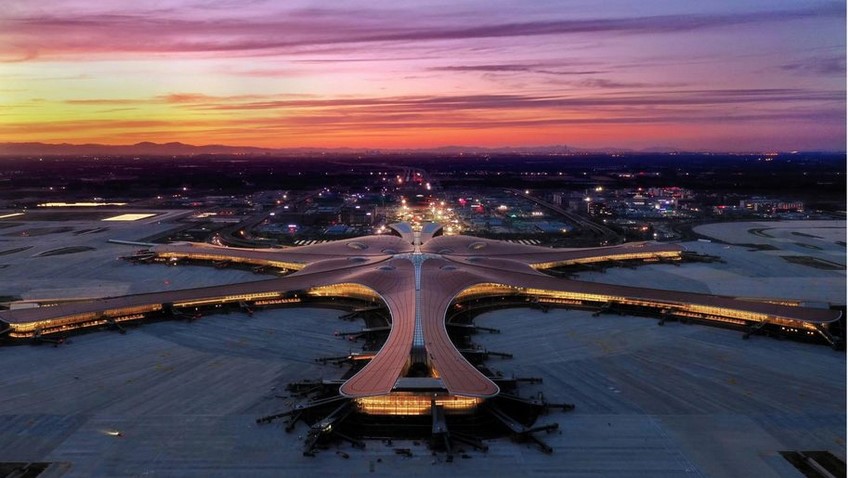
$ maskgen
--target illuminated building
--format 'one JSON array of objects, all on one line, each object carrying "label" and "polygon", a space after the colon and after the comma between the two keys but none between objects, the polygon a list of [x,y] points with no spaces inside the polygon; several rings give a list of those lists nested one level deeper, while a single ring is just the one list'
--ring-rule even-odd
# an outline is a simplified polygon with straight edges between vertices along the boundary
[{"label": "illuminated building", "polygon": [[[501,394],[498,380],[476,367],[454,343],[448,330],[450,315],[459,309],[498,307],[503,299],[535,306],[555,306],[656,316],[662,320],[693,320],[745,330],[747,334],[762,331],[839,346],[829,327],[841,318],[840,311],[808,307],[795,300],[761,300],[605,284],[554,277],[542,271],[568,266],[630,261],[681,261],[683,248],[673,244],[639,243],[588,249],[555,249],[462,236],[443,236],[438,226],[429,223],[416,233],[407,223],[392,226],[397,235],[381,235],[285,249],[234,249],[201,244],[179,244],[156,246],[133,257],[140,261],[234,263],[291,272],[285,276],[248,283],[58,303],[35,308],[0,311],[0,328],[8,340],[41,339],[78,330],[213,312],[224,307],[253,308],[337,299],[356,300],[388,312],[388,337],[378,351],[351,359],[359,364],[352,376],[331,385],[338,391],[336,397],[324,398],[320,405],[339,404],[325,419],[313,425],[312,443],[351,413],[380,416],[433,416],[436,430],[446,415],[473,414]],[[498,410],[492,412],[507,423],[513,423]]]}]

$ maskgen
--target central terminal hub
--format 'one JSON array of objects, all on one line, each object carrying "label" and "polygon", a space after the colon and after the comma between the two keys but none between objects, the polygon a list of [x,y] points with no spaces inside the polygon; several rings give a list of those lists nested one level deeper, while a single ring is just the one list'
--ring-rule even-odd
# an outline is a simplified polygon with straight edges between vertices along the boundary
[{"label": "central terminal hub", "polygon": [[441,255],[417,252],[412,253],[394,255],[393,259],[409,260],[414,266],[415,293],[414,310],[413,316],[415,320],[413,338],[410,356],[410,363],[408,375],[417,376],[438,376],[438,373],[429,362],[422,321],[423,316],[422,285],[422,266],[424,262],[430,259],[443,259]]}]

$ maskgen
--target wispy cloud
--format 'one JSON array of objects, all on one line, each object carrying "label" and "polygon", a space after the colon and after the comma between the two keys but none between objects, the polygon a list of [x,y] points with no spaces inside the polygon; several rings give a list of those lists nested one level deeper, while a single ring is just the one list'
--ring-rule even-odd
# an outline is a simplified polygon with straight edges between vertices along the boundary
[{"label": "wispy cloud", "polygon": [[[330,109],[340,110],[353,108],[415,112],[428,111],[499,109],[545,109],[640,106],[697,106],[754,103],[768,103],[776,105],[801,102],[843,102],[846,94],[842,91],[823,91],[785,88],[787,89],[753,89],[685,90],[652,94],[637,94],[595,95],[591,97],[585,95],[565,96],[547,95],[543,96],[512,94],[469,95],[447,96],[414,96],[304,99],[281,99],[268,98],[261,101],[252,101],[221,103],[217,102],[197,103],[192,108],[204,110],[223,110]],[[617,83],[606,83],[608,88],[620,87]]]},{"label": "wispy cloud", "polygon": [[48,121],[36,123],[30,122],[0,124],[0,134],[10,135],[31,134],[35,133],[44,134],[67,133],[68,131],[107,130],[148,129],[163,126],[173,126],[174,122],[166,120],[128,120],[124,121],[118,120],[63,120],[61,121]]},{"label": "wispy cloud", "polygon": [[519,63],[515,64],[489,64],[467,65],[455,65],[432,67],[428,68],[428,71],[449,72],[496,73],[535,73],[548,75],[565,76],[573,76],[596,75],[606,73],[602,70],[592,69],[572,69],[562,68],[559,63],[552,63],[548,64],[542,63],[523,64]]},{"label": "wispy cloud", "polygon": [[590,88],[603,90],[610,89],[629,89],[652,88],[658,88],[663,87],[668,88],[671,86],[682,86],[681,84],[661,83],[629,82],[619,81],[601,78],[591,78],[582,80],[575,83],[579,86],[586,88]]},{"label": "wispy cloud", "polygon": [[21,61],[42,56],[54,57],[70,54],[105,54],[125,52],[176,53],[242,53],[269,50],[296,51],[302,48],[379,43],[444,41],[560,35],[595,34],[634,34],[639,35],[673,33],[749,24],[758,24],[828,17],[844,17],[845,9],[842,3],[830,2],[789,10],[778,10],[728,14],[691,14],[612,18],[562,19],[481,25],[467,21],[437,22],[397,13],[379,22],[372,11],[325,11],[289,12],[281,17],[244,19],[210,18],[177,18],[143,14],[123,14],[107,13],[72,16],[34,15],[11,17],[4,20],[2,57],[9,61]]},{"label": "wispy cloud", "polygon": [[715,124],[765,122],[797,123],[802,122],[842,122],[845,105],[844,91],[822,91],[790,88],[736,89],[684,89],[673,92],[652,91],[642,93],[624,92],[616,85],[606,85],[601,88],[611,92],[585,96],[510,94],[394,96],[345,98],[323,98],[286,95],[247,95],[215,96],[191,92],[175,93],[142,99],[90,99],[68,100],[68,104],[80,107],[109,105],[118,107],[139,106],[148,103],[170,106],[180,119],[102,121],[95,120],[10,124],[0,127],[0,134],[23,132],[55,133],[64,130],[94,131],[101,130],[142,130],[151,128],[172,127],[176,130],[207,128],[220,132],[238,126],[279,133],[306,134],[338,134],[345,131],[401,131],[416,132],[424,129],[485,130],[563,126],[667,124]]},{"label": "wispy cloud", "polygon": [[134,99],[71,99],[64,102],[70,105],[94,105],[98,106],[109,105],[127,105],[147,103],[149,101]]},{"label": "wispy cloud", "polygon": [[846,76],[845,50],[846,8],[843,2],[778,0],[771,9],[761,0],[697,3],[648,0],[639,9],[585,0],[531,2],[521,8],[503,8],[509,0],[405,1],[391,7],[366,0],[320,3],[321,8],[301,8],[308,1],[165,0],[153,2],[90,2],[83,0],[17,1],[0,16],[0,62],[7,61],[0,76],[5,104],[0,139],[138,138],[198,142],[263,143],[335,140],[364,143],[363,138],[417,138],[418,143],[458,139],[495,143],[516,135],[554,143],[575,131],[617,144],[641,142],[650,131],[663,141],[687,127],[691,138],[722,129],[742,138],[752,131],[790,143],[790,137],[829,138],[830,147],[845,142]]},{"label": "wispy cloud", "polygon": [[833,76],[846,74],[846,60],[844,56],[835,56],[831,57],[809,58],[791,63],[787,63],[780,66],[782,70],[812,75],[828,75]]},{"label": "wispy cloud", "polygon": [[133,111],[137,111],[140,109],[138,108],[131,107],[128,107],[124,108],[113,108],[102,110],[98,110],[97,113],[102,114],[121,112]]},{"label": "wispy cloud", "polygon": [[[225,104],[236,102],[241,103],[269,98],[269,95],[247,94],[222,96],[220,95],[210,95],[199,93],[183,93],[173,93],[146,98],[84,98],[63,100],[67,105],[86,106],[125,105],[167,104],[186,105]],[[291,98],[297,98],[304,97],[304,95],[287,95]]]}]

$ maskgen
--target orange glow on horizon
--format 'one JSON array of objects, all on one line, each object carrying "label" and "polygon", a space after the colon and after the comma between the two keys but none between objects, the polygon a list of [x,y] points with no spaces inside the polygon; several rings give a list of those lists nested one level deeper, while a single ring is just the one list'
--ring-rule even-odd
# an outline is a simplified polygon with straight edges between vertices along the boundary
[{"label": "orange glow on horizon", "polygon": [[351,6],[304,10],[285,2],[253,2],[238,9],[204,8],[183,0],[163,0],[156,8],[141,3],[108,8],[83,0],[46,0],[20,6],[5,16],[0,34],[0,99],[5,107],[0,119],[0,142],[92,143],[123,145],[146,141],[279,148],[425,148],[450,145],[487,147],[565,145],[581,148],[672,148],[706,150],[844,150],[846,146],[845,10],[834,5],[782,4],[767,10],[758,2],[744,0],[733,5],[689,4],[671,15],[669,4],[649,0],[641,13],[613,6],[603,9],[588,0],[574,0],[569,7],[543,2],[533,8],[508,10],[477,0],[463,0],[454,5],[406,4],[390,11],[356,0]]}]

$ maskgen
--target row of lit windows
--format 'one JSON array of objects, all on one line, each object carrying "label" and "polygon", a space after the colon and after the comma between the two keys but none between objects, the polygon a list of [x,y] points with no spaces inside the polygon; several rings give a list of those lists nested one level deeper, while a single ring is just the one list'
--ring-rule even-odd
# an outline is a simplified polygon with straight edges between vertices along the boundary
[{"label": "row of lit windows", "polygon": [[[12,330],[9,335],[12,337],[21,338],[33,337],[38,330],[45,334],[69,331],[89,327],[101,326],[111,321],[122,322],[141,319],[145,317],[145,313],[155,312],[162,310],[162,304],[156,303],[118,309],[112,309],[101,312],[92,312],[77,314],[45,320],[23,323],[10,323]],[[240,300],[250,300],[260,297],[278,297],[281,293],[274,292],[270,293],[237,295],[219,298],[179,303],[174,305],[180,307],[203,305],[212,303],[233,302]],[[299,298],[288,298],[275,300],[259,301],[255,305],[270,305],[301,302]]]},{"label": "row of lit windows", "polygon": [[[116,322],[120,319],[126,320],[125,316],[133,316],[162,310],[162,304],[157,303],[136,306],[83,313],[57,317],[45,320],[21,323],[11,323],[10,325],[15,332],[19,333],[34,332],[39,329],[45,330],[53,329],[70,330],[94,325],[90,321],[97,319],[115,318]],[[182,307],[249,300],[280,297],[281,293],[275,292],[234,295],[222,297],[175,303],[175,307]]]},{"label": "row of lit windows", "polygon": [[[67,325],[48,327],[50,328],[41,329],[41,334],[51,334],[55,333],[75,330],[88,327],[95,327],[105,325],[113,322],[118,323],[141,319],[145,317],[144,314],[132,314],[111,319],[101,318],[94,320],[82,322],[79,322]],[[18,337],[30,337],[35,336],[35,332],[30,333],[14,335]]]},{"label": "row of lit windows", "polygon": [[355,400],[361,412],[374,415],[427,415],[431,414],[432,401],[443,408],[446,413],[450,414],[467,413],[473,411],[484,399],[472,397],[439,395],[435,398],[432,394],[418,394],[398,392],[381,396],[357,398]]},{"label": "row of lit windows", "polygon": [[176,303],[174,303],[174,307],[185,307],[203,305],[252,300],[268,298],[276,298],[281,296],[281,292],[264,292],[262,293],[252,293],[210,298]]},{"label": "row of lit windows", "polygon": [[[603,302],[614,301],[622,303],[627,303],[628,299],[625,297],[575,292],[559,291],[552,291],[541,289],[536,289],[530,288],[525,290],[526,293],[535,296],[547,296],[562,299],[567,299],[596,302]],[[640,305],[638,302],[634,305]],[[655,303],[646,303],[650,305]]]},{"label": "row of lit windows", "polygon": [[681,251],[662,251],[660,252],[643,252],[615,254],[604,256],[594,256],[533,264],[530,266],[536,269],[546,269],[569,265],[580,264],[585,264],[609,261],[646,260],[658,260],[662,258],[675,259],[681,259]]},{"label": "row of lit windows", "polygon": [[72,324],[97,318],[99,314],[92,312],[91,313],[81,314],[76,314],[59,318],[23,323],[10,323],[10,325],[15,332],[33,332],[36,330],[52,326],[62,326],[68,324]]},{"label": "row of lit windows", "polygon": [[534,295],[549,295],[555,298],[597,302],[615,302],[621,304],[655,308],[664,307],[673,307],[679,310],[695,312],[699,314],[721,316],[759,322],[767,320],[779,324],[807,324],[798,326],[814,328],[811,324],[794,320],[783,319],[762,313],[729,308],[694,304],[677,304],[629,298],[618,296],[569,292],[548,291],[537,289],[527,289],[528,293]]},{"label": "row of lit windows", "polygon": [[45,332],[48,330],[70,330],[92,326],[94,320],[100,320],[104,323],[109,319],[119,322],[141,318],[147,313],[161,310],[161,304],[150,304],[148,305],[132,307],[120,309],[112,309],[102,312],[90,312],[60,317],[39,321],[20,323],[11,323],[10,326],[13,331],[24,336],[30,336],[37,330],[41,329]]},{"label": "row of lit windows", "polygon": [[145,313],[161,310],[162,306],[158,304],[147,304],[133,307],[129,307],[117,309],[110,309],[103,312],[103,315],[110,317],[115,317],[123,315]]},{"label": "row of lit windows", "polygon": [[744,326],[748,323],[743,320],[734,319],[715,316],[707,316],[702,314],[682,311],[678,311],[674,314],[677,316],[688,317],[713,321],[719,322],[728,323],[740,326]]},{"label": "row of lit windows", "polygon": [[[108,323],[110,319],[119,322],[143,318],[145,313],[162,310],[162,304],[156,303],[136,306],[75,314],[38,321],[17,323],[11,323],[10,336],[20,338],[33,337],[38,329],[45,333],[53,333],[103,325]],[[270,305],[301,302],[299,298],[281,298],[282,292],[264,292],[233,295],[180,302],[175,303],[174,307],[186,307],[244,301],[256,301],[255,305]],[[368,299],[379,298],[378,294],[366,287],[356,284],[340,284],[312,289],[311,294],[321,296],[360,296]]]},{"label": "row of lit windows", "polygon": [[810,330],[818,330],[817,325],[811,323],[785,319],[779,318],[774,318],[769,322],[788,327],[795,327],[804,328]]},{"label": "row of lit windows", "polygon": [[[612,302],[620,304],[654,308],[665,308],[678,315],[731,322],[740,325],[745,323],[734,319],[758,322],[766,321],[779,325],[817,330],[814,324],[792,319],[775,317],[766,314],[730,308],[692,304],[670,303],[607,295],[517,287],[494,283],[483,283],[467,288],[457,295],[455,301],[485,295],[502,295],[522,293],[540,298],[540,302],[570,305],[580,305],[587,302],[601,303]],[[142,314],[162,310],[162,305],[157,303],[123,308],[109,309],[105,311],[76,314],[40,321],[10,324],[12,331],[11,336],[30,336],[38,329],[55,331],[68,330],[95,325],[94,321],[116,317],[115,321],[141,318]],[[299,298],[282,298],[282,292],[263,292],[202,299],[175,303],[175,307],[184,307],[242,301],[257,301],[255,305],[268,305],[299,302]],[[360,284],[343,283],[313,288],[309,292],[311,296],[326,297],[356,297],[366,299],[380,299],[379,295],[373,290]]]},{"label": "row of lit windows", "polygon": [[798,307],[802,305],[802,301],[794,300],[770,299],[751,298],[741,297],[737,297],[738,300],[757,302],[785,306]]},{"label": "row of lit windows", "polygon": [[274,305],[292,303],[297,303],[301,301],[299,298],[287,298],[283,299],[261,300],[255,302],[254,305],[259,306]]},{"label": "row of lit windows", "polygon": [[188,252],[184,253],[172,252],[160,252],[157,257],[180,259],[200,260],[217,262],[221,261],[269,266],[283,269],[298,270],[305,268],[305,264],[292,262],[287,262],[261,258],[240,257],[202,252]]},{"label": "row of lit windows", "polygon": [[541,303],[557,304],[568,305],[583,305],[582,301],[570,299],[550,298],[542,298],[538,301]]},{"label": "row of lit windows", "polygon": [[771,318],[766,314],[747,311],[711,306],[698,305],[694,304],[689,304],[682,307],[686,310],[707,315],[713,315],[737,318],[759,322],[768,320]]},{"label": "row of lit windows", "polygon": [[466,299],[480,295],[509,294],[511,293],[524,292],[524,289],[495,283],[482,283],[470,287],[460,292],[455,298],[455,300],[459,300]]},{"label": "row of lit windows", "polygon": [[[65,325],[57,327],[52,327],[41,329],[40,330],[42,334],[50,334],[75,330],[87,327],[94,327],[104,325],[109,322],[106,320],[93,320],[91,321],[81,322],[69,325]],[[36,335],[36,330],[23,330],[15,329],[9,333],[9,336],[15,338],[30,338]]]},{"label": "row of lit windows", "polygon": [[380,295],[370,288],[359,284],[349,283],[342,283],[332,285],[316,287],[309,290],[310,296],[323,297],[347,297],[367,299],[380,299]]},{"label": "row of lit windows", "polygon": [[130,314],[132,315],[127,315],[119,317],[112,319],[116,322],[122,322],[141,319],[145,317],[145,315],[143,314]]},{"label": "row of lit windows", "polygon": [[766,321],[779,325],[792,326],[815,330],[816,325],[798,320],[777,317],[762,313],[730,308],[692,304],[671,303],[609,295],[527,288],[512,287],[493,283],[478,284],[465,290],[457,296],[455,300],[466,299],[479,295],[487,295],[513,293],[519,292],[540,298],[541,302],[548,303],[559,303],[569,305],[580,305],[587,302],[602,303],[611,302],[619,304],[653,308],[662,308],[673,309],[674,313],[685,316],[698,317],[744,325],[744,321],[757,322]]}]

